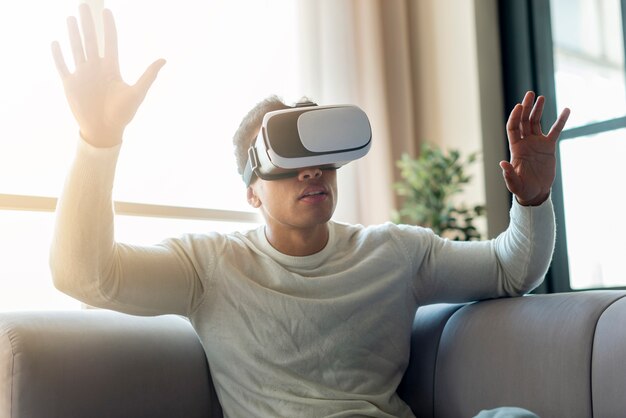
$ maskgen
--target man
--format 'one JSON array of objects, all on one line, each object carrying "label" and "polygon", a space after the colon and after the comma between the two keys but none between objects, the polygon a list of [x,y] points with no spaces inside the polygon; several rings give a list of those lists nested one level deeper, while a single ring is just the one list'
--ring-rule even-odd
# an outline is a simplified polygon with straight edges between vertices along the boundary
[{"label": "man", "polygon": [[[93,22],[87,5],[80,7],[84,43],[75,18],[68,19],[69,36],[76,70],[69,73],[57,42],[51,48],[71,108],[81,130],[78,150],[57,208],[57,223],[51,251],[51,267],[56,287],[88,304],[135,314],[150,315],[170,313],[188,316],[204,345],[219,398],[226,417],[309,417],[334,416],[413,417],[412,413],[395,392],[408,362],[411,326],[417,307],[428,303],[465,301],[523,294],[540,283],[548,267],[554,244],[554,218],[549,195],[555,172],[555,144],[569,113],[564,111],[548,134],[543,136],[539,122],[545,100],[530,93],[513,109],[507,127],[513,161],[501,163],[507,187],[515,194],[509,229],[493,241],[464,243],[445,241],[424,228],[387,224],[368,228],[331,222],[337,198],[336,171],[311,166],[295,170],[294,176],[277,180],[253,178],[247,189],[247,201],[262,212],[266,226],[246,233],[189,235],[146,248],[115,243],[111,194],[116,163],[125,130],[165,61],[155,61],[133,87],[123,82],[119,73],[115,27],[111,11],[104,11],[104,57],[99,57]],[[245,152],[257,135],[264,113],[287,106],[272,98],[258,105],[244,120],[236,136],[240,173],[246,160]]]}]

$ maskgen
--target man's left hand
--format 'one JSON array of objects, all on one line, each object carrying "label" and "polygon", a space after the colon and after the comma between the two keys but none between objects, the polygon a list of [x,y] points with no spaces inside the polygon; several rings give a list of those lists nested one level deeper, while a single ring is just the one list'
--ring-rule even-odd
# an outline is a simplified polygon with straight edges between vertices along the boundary
[{"label": "man's left hand", "polygon": [[543,135],[540,122],[545,100],[544,96],[540,96],[535,100],[535,93],[529,90],[521,103],[517,104],[511,112],[507,124],[507,132],[511,157],[511,162],[501,161],[500,163],[507,188],[513,193],[520,204],[526,206],[536,206],[541,204],[549,197],[551,188],[556,174],[556,144],[570,113],[569,109],[565,108],[553,125],[547,135]]}]

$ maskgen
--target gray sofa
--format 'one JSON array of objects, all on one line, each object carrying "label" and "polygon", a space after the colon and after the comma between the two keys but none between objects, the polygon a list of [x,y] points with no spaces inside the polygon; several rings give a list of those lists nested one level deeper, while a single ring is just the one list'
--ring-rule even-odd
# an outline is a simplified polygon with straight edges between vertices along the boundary
[{"label": "gray sofa", "polygon": [[[588,291],[486,301],[464,305],[431,305],[419,309],[414,323],[411,360],[398,392],[411,406],[417,417],[470,418],[479,411],[505,405],[520,406],[536,412],[542,417],[595,418],[626,417],[626,291]],[[137,317],[105,311],[86,310],[73,312],[34,312],[0,313],[0,418],[145,417],[221,417],[222,413],[213,389],[205,356],[199,340],[187,321],[177,316]]]}]

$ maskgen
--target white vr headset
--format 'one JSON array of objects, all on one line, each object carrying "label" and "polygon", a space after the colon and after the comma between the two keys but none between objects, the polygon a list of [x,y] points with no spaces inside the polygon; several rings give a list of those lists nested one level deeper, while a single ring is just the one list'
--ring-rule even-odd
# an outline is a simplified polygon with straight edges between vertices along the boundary
[{"label": "white vr headset", "polygon": [[307,167],[319,167],[323,169],[335,169],[351,161],[366,155],[371,146],[371,127],[366,114],[358,107],[351,105],[317,106],[311,102],[288,109],[269,112],[264,116],[261,129],[256,140],[248,150],[248,160],[242,177],[247,187],[251,184],[254,175],[264,180],[274,180],[296,176],[299,169]]}]

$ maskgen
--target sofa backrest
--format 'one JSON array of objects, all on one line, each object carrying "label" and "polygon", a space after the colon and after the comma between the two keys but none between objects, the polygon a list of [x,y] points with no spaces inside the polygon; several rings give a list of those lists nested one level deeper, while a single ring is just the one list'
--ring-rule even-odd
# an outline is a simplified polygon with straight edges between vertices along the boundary
[{"label": "sofa backrest", "polygon": [[199,340],[190,324],[178,316],[138,317],[100,310],[69,312],[6,312],[0,314],[0,418],[111,417],[155,418],[188,417],[221,417],[221,412],[210,379],[205,355]]},{"label": "sofa backrest", "polygon": [[[473,416],[481,410],[504,406],[519,406],[535,412],[543,418],[560,417],[623,417],[626,410],[626,334],[626,291],[590,291],[486,301],[464,305],[435,305],[419,308],[414,322],[410,363],[398,392],[418,417],[456,418]],[[222,417],[202,346],[189,322],[177,316],[137,317],[106,311],[76,311],[72,312],[38,312],[0,313],[0,418],[111,417],[155,418],[166,417]]]}]

